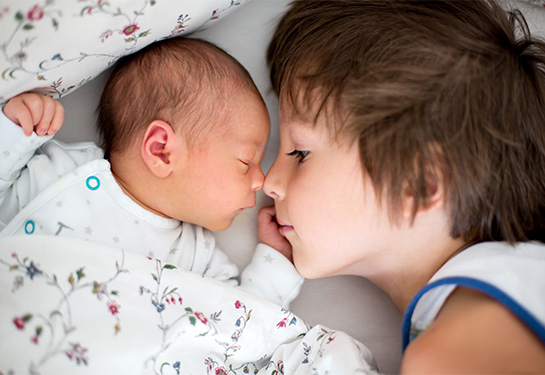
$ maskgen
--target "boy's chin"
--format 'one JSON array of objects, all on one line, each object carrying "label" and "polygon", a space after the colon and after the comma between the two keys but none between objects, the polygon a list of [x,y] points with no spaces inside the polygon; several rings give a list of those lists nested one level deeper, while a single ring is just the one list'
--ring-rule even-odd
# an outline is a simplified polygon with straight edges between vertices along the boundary
[{"label": "boy's chin", "polygon": [[310,264],[306,262],[298,256],[296,250],[294,250],[293,255],[293,263],[298,273],[306,279],[317,279],[329,276],[332,274],[325,273],[320,264],[313,263],[311,262]]}]

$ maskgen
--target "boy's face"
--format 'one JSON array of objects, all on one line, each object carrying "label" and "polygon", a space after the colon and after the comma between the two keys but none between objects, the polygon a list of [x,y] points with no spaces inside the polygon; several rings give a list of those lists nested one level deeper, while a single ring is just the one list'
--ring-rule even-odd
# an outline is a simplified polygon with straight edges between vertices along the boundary
[{"label": "boy's face", "polygon": [[372,259],[380,255],[381,249],[388,241],[388,234],[391,229],[386,213],[379,209],[371,182],[363,175],[357,144],[340,143],[332,141],[330,133],[322,115],[315,126],[303,120],[295,120],[286,115],[281,105],[279,124],[280,132],[280,149],[278,155],[265,180],[264,191],[275,200],[277,220],[280,225],[280,231],[292,246],[294,263],[300,273],[307,278],[313,278],[341,274],[354,274],[373,263]]},{"label": "boy's face", "polygon": [[244,209],[254,207],[256,203],[256,191],[263,186],[264,176],[260,164],[264,154],[269,132],[269,119],[265,104],[253,93],[252,95],[240,95],[239,99],[230,100],[228,112],[221,116],[213,114],[212,118],[216,121],[220,122],[206,141],[197,143],[189,149],[187,160],[176,174],[175,183],[178,188],[175,199],[178,212],[168,215],[180,220],[196,224],[215,231],[225,230],[232,224],[234,217]]}]

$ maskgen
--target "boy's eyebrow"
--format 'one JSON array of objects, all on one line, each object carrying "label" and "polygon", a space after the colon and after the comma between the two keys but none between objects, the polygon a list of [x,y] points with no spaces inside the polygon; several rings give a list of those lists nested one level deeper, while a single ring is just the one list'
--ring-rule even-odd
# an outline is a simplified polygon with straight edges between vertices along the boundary
[{"label": "boy's eyebrow", "polygon": [[295,114],[287,117],[280,116],[279,121],[279,127],[287,127],[299,129],[311,129],[316,127],[316,122],[304,117],[299,114]]},{"label": "boy's eyebrow", "polygon": [[292,117],[293,118],[282,119],[282,121],[279,121],[279,128],[284,128],[288,127],[293,128],[305,128],[309,127],[308,125],[304,123],[301,119],[296,119]]},{"label": "boy's eyebrow", "polygon": [[279,111],[279,124],[285,123],[289,123],[291,125],[305,126],[309,126],[314,121],[310,121],[308,117],[302,115],[300,111],[292,107],[291,107],[289,111],[284,110]]},{"label": "boy's eyebrow", "polygon": [[308,116],[304,116],[298,108],[291,107],[289,111],[282,111],[281,115],[279,116],[283,118],[283,120],[290,122],[305,123],[309,122],[308,120]]}]

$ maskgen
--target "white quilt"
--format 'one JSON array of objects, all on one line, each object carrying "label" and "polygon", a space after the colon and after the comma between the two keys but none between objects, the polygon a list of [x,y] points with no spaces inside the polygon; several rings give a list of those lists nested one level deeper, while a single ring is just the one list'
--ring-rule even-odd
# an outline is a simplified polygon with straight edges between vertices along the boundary
[{"label": "white quilt", "polygon": [[0,374],[312,374],[357,374],[374,372],[372,357],[367,348],[344,333],[318,325],[312,328],[288,310],[238,289],[194,273],[178,269],[171,265],[116,248],[92,242],[51,236],[21,237],[1,238],[0,246]]}]

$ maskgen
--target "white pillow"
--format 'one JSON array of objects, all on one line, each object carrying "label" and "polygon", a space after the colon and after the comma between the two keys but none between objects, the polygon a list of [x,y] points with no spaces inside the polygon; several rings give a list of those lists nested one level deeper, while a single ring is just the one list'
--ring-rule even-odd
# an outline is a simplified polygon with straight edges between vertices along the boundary
[{"label": "white pillow", "polygon": [[52,0],[7,0],[0,5],[0,31],[0,105],[19,93],[31,90],[43,93],[57,99],[65,95],[91,80],[121,57],[134,52],[155,41],[193,32],[209,26],[251,0],[68,0],[56,2]]}]

